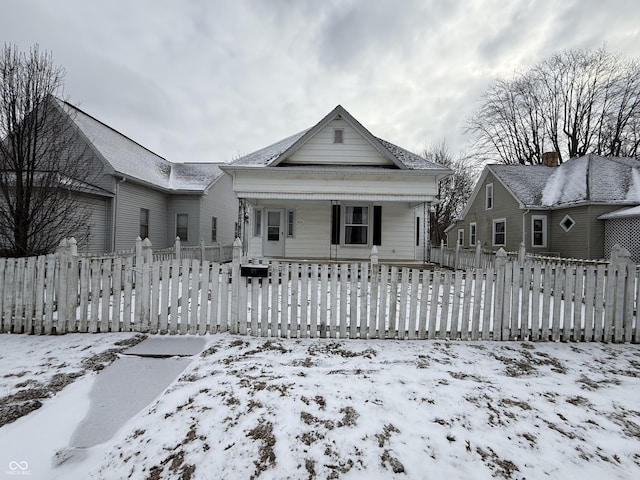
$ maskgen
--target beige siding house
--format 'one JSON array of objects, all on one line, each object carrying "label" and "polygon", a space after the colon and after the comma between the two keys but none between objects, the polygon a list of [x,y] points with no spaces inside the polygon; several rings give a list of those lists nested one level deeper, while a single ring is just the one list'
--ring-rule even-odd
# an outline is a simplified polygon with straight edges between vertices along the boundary
[{"label": "beige siding house", "polygon": [[340,260],[369,258],[373,246],[377,247],[380,259],[398,261],[420,261],[424,258],[427,224],[423,221],[424,213],[437,198],[439,180],[451,173],[448,169],[374,136],[341,106],[338,106],[313,127],[221,167],[233,179],[233,189],[240,200],[241,235],[247,255],[251,257]]},{"label": "beige siding house", "polygon": [[231,182],[216,163],[173,163],[161,157],[74,106],[52,97],[56,109],[77,127],[77,148],[85,154],[87,163],[93,171],[93,188],[87,195],[87,204],[91,206],[91,222],[83,232],[78,232],[80,250],[95,253],[133,248],[137,237],[148,237],[155,247],[164,248],[174,244],[176,236],[180,236],[183,245],[196,246],[202,240],[207,244],[230,244],[234,241],[238,201],[231,187]]},{"label": "beige siding house", "polygon": [[[558,166],[489,165],[485,167],[470,199],[459,219],[447,229],[448,246],[452,247],[459,243],[462,248],[474,248],[479,242],[484,249],[495,250],[501,247],[508,251],[516,251],[521,243],[531,253],[575,258],[596,259],[608,257],[611,250],[613,234],[606,231],[607,215],[615,211],[640,204],[640,163],[637,159],[604,157],[591,154],[570,160]],[[638,251],[638,237],[625,236],[618,226],[616,235],[626,240],[625,248]]]}]

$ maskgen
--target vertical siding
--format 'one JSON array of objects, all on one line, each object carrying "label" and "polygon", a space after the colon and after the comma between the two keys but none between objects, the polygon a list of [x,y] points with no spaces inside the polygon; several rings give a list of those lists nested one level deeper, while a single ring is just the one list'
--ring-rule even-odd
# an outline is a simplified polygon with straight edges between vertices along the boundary
[{"label": "vertical siding", "polygon": [[[321,130],[288,159],[284,163],[309,164],[334,164],[343,161],[351,165],[386,165],[391,163],[376,150],[357,132],[341,119],[334,119]],[[343,144],[334,144],[334,129],[343,129]]]},{"label": "vertical siding", "polygon": [[202,198],[202,217],[200,223],[201,230],[199,238],[202,237],[207,245],[211,243],[211,221],[212,217],[217,217],[217,242],[224,245],[232,244],[235,237],[235,224],[238,214],[238,200],[232,188],[232,180],[231,176],[225,174],[217,180],[207,193]]},{"label": "vertical siding", "polygon": [[182,244],[186,246],[194,246],[199,245],[200,239],[200,213],[201,195],[172,195],[169,197],[167,213],[167,242],[170,246],[174,243],[176,235],[176,214],[187,214],[189,223],[188,226],[188,240],[182,239]]},{"label": "vertical siding", "polygon": [[168,195],[132,182],[126,181],[119,184],[116,217],[116,235],[115,250],[129,249],[135,247],[135,241],[139,234],[139,223],[140,209],[145,208],[149,210],[149,239],[156,248],[164,248],[174,243],[167,241],[167,222]]}]

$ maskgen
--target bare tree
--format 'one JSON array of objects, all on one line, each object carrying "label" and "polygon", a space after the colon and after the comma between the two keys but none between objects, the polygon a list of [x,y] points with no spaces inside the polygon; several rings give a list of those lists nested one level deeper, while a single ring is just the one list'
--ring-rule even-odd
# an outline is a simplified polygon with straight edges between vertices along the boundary
[{"label": "bare tree", "polygon": [[452,175],[440,181],[439,188],[440,201],[436,204],[430,218],[431,222],[431,241],[437,245],[445,238],[445,229],[450,225],[460,213],[466,204],[472,192],[479,172],[477,164],[473,162],[471,158],[463,156],[454,157],[445,142],[429,146],[422,155],[429,160],[449,168],[453,171]]},{"label": "bare tree", "polygon": [[483,94],[481,107],[467,122],[468,129],[476,138],[475,151],[482,160],[497,160],[503,163],[537,164],[542,162],[542,154],[548,151],[558,151],[560,160],[592,153],[608,156],[639,156],[640,122],[640,63],[636,60],[627,60],[602,48],[596,51],[572,50],[556,53],[525,72],[516,74],[511,80],[498,80]]},{"label": "bare tree", "polygon": [[88,212],[84,207],[83,197],[89,187],[90,171],[87,166],[85,151],[77,143],[77,129],[56,95],[62,95],[63,89],[64,70],[54,65],[50,53],[41,53],[36,45],[28,53],[20,52],[15,46],[5,45],[0,55],[0,250],[6,256],[25,256],[50,252],[61,239],[86,229]]}]

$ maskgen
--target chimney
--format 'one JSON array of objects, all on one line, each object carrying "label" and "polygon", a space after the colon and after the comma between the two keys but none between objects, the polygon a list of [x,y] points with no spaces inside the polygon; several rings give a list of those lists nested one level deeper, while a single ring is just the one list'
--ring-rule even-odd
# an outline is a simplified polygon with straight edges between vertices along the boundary
[{"label": "chimney", "polygon": [[550,152],[546,152],[542,154],[542,165],[550,167],[557,167],[559,163],[559,153],[554,151]]}]

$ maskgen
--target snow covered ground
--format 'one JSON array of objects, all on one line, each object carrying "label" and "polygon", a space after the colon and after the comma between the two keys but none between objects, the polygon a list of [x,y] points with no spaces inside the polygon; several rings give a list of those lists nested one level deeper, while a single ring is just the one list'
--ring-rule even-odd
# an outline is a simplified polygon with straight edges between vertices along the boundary
[{"label": "snow covered ground", "polygon": [[513,478],[614,478],[627,479],[640,478],[640,346],[575,343],[476,342],[306,339],[302,340],[270,339],[221,335],[206,336],[206,346],[167,389],[104,442],[63,463],[55,455],[69,446],[74,430],[89,410],[90,395],[99,369],[115,357],[112,349],[123,349],[122,340],[138,341],[134,335],[120,334],[95,335],[77,334],[54,337],[0,335],[0,419],[5,419],[22,400],[40,402],[42,407],[0,428],[0,479],[29,474],[34,479],[232,479]]}]

